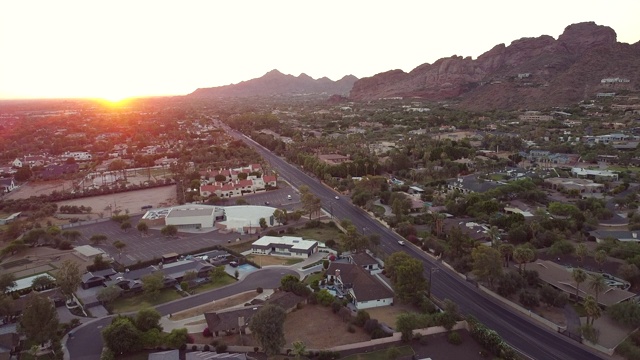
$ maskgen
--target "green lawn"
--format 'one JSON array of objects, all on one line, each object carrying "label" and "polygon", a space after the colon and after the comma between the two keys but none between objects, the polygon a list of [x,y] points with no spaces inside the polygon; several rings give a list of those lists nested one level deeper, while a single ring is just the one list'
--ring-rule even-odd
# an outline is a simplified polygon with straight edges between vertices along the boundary
[{"label": "green lawn", "polygon": [[374,205],[373,207],[373,211],[375,215],[381,216],[385,214],[385,209],[383,206],[379,205]]},{"label": "green lawn", "polygon": [[293,236],[298,236],[304,239],[309,239],[316,240],[321,242],[325,242],[329,240],[333,240],[337,242],[341,233],[339,229],[332,227],[325,227],[321,228],[313,228],[309,229],[305,228],[297,229]]},{"label": "green lawn", "polygon": [[112,305],[113,313],[122,313],[138,311],[144,308],[151,307],[178,299],[182,297],[174,288],[168,288],[162,290],[156,298],[152,300],[146,294],[140,294],[132,297],[116,299]]},{"label": "green lawn", "polygon": [[225,286],[233,283],[236,282],[236,279],[230,276],[226,276],[223,278],[217,279],[217,280],[205,283],[194,289],[193,288],[193,293],[196,294],[211,290]]},{"label": "green lawn", "polygon": [[[369,353],[354,354],[343,358],[341,360],[386,360],[390,358],[390,348]],[[402,346],[400,347],[393,347],[398,351],[394,352],[399,356],[393,358],[403,357],[408,356],[414,355],[413,349],[409,346]]]},{"label": "green lawn", "polygon": [[305,278],[303,282],[306,284],[310,285],[311,284],[315,281],[319,281],[323,279],[322,273],[313,273],[311,274],[310,274]]}]

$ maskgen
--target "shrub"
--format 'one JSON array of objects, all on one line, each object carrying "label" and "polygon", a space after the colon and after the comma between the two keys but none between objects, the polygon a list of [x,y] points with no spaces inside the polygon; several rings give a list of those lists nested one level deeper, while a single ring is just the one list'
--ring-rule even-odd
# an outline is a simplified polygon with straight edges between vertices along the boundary
[{"label": "shrub", "polygon": [[207,352],[210,351],[210,346],[208,345],[204,345],[203,350],[203,351]]},{"label": "shrub", "polygon": [[213,335],[211,331],[210,331],[208,327],[206,327],[203,331],[202,335],[205,337],[212,337]]},{"label": "shrub", "polygon": [[351,324],[350,323],[347,327],[347,331],[350,333],[355,333],[356,330],[355,329],[353,325]]},{"label": "shrub", "polygon": [[462,343],[462,339],[458,333],[459,332],[450,332],[447,338],[447,341],[452,344],[454,345],[458,345]]},{"label": "shrub", "polygon": [[215,348],[216,352],[221,353],[226,351],[228,347],[226,343],[222,342],[220,342]]},{"label": "shrub", "polygon": [[196,345],[192,345],[191,349],[193,350],[191,351],[197,351],[198,350],[198,346]]},{"label": "shrub", "polygon": [[262,291],[264,291],[262,287],[258,287],[256,290],[256,292],[260,294],[264,292]]}]

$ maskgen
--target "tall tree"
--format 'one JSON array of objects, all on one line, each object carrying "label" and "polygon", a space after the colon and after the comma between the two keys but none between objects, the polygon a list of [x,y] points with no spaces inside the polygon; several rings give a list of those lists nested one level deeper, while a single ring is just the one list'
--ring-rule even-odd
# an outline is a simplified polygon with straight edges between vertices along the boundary
[{"label": "tall tree", "polygon": [[0,276],[0,293],[4,293],[8,291],[9,289],[14,287],[16,286],[15,275],[12,273],[5,273],[1,275]]},{"label": "tall tree", "polygon": [[143,236],[148,234],[149,227],[147,223],[144,221],[140,221],[137,225],[137,229]]},{"label": "tall tree", "polygon": [[500,244],[499,248],[498,248],[503,258],[503,264],[504,268],[509,266],[509,262],[513,254],[515,248],[512,244],[508,244],[502,243],[504,244]]},{"label": "tall tree", "polygon": [[281,348],[285,345],[284,328],[284,323],[286,316],[285,312],[280,306],[269,304],[260,308],[251,319],[249,326],[250,329],[257,341],[262,347],[264,351],[267,355],[275,355],[279,353]]},{"label": "tall tree", "polygon": [[56,339],[58,327],[59,323],[56,310],[51,301],[46,297],[40,294],[34,292],[29,295],[26,304],[25,309],[20,320],[20,331],[30,340],[38,344],[42,344],[49,340]]},{"label": "tall tree", "polygon": [[596,299],[595,300],[592,296],[588,296],[584,301],[583,305],[586,313],[587,313],[587,324],[592,325],[595,320],[601,316],[601,310]]},{"label": "tall tree", "polygon": [[122,254],[122,250],[126,247],[126,244],[123,242],[119,240],[117,240],[113,242],[113,246],[118,250],[119,259],[120,259]]},{"label": "tall tree", "polygon": [[524,245],[520,245],[514,249],[513,256],[514,260],[519,264],[519,268],[520,272],[526,269],[526,263],[532,261],[535,257],[535,252],[529,247]]},{"label": "tall tree", "polygon": [[71,242],[75,242],[77,240],[82,236],[80,232],[76,230],[63,230],[61,234],[62,237]]},{"label": "tall tree", "polygon": [[131,318],[123,316],[117,316],[112,320],[111,324],[105,327],[102,331],[102,337],[106,346],[116,354],[128,353],[141,349],[141,332],[135,326]]},{"label": "tall tree", "polygon": [[602,269],[602,265],[604,264],[606,260],[608,255],[607,255],[606,251],[603,250],[599,250],[595,252],[594,257],[595,262],[597,263],[600,270]]},{"label": "tall tree", "polygon": [[585,244],[581,243],[580,243],[576,246],[575,250],[575,254],[578,259],[578,261],[582,264],[585,257],[588,253],[588,250]]},{"label": "tall tree", "polygon": [[472,251],[473,265],[473,272],[477,277],[483,281],[487,281],[493,290],[493,281],[497,278],[502,275],[503,270],[501,262],[501,257],[500,253],[497,249],[488,247],[481,244]]},{"label": "tall tree", "polygon": [[107,236],[102,234],[94,234],[89,239],[92,244],[97,245],[98,245],[107,240]]},{"label": "tall tree", "polygon": [[61,265],[56,274],[56,280],[61,292],[69,299],[73,298],[73,294],[82,281],[80,267],[79,269],[79,264],[70,260],[65,260]]},{"label": "tall tree", "polygon": [[136,328],[143,332],[153,329],[156,329],[162,332],[163,328],[160,324],[161,315],[156,309],[152,308],[144,308],[139,311],[136,315],[135,320],[135,324]]},{"label": "tall tree", "polygon": [[489,230],[487,231],[487,235],[490,239],[491,241],[492,247],[497,248],[500,246],[500,232],[497,226],[491,226]]},{"label": "tall tree", "polygon": [[591,275],[591,279],[588,285],[590,289],[594,291],[595,295],[595,299],[596,303],[598,302],[598,298],[600,293],[607,289],[607,285],[604,276],[601,274]]},{"label": "tall tree", "polygon": [[156,299],[160,292],[164,287],[164,276],[161,271],[157,271],[141,278],[142,286],[144,293],[152,299]]},{"label": "tall tree", "polygon": [[427,283],[424,277],[424,271],[422,263],[418,260],[403,252],[397,252],[390,255],[385,262],[386,271],[394,286],[395,293],[399,300],[410,303],[413,303],[420,299],[427,287]]},{"label": "tall tree", "polygon": [[580,284],[584,282],[587,278],[587,273],[583,270],[580,268],[574,268],[572,272],[572,277],[576,283],[576,300],[580,299],[579,298],[579,290]]}]

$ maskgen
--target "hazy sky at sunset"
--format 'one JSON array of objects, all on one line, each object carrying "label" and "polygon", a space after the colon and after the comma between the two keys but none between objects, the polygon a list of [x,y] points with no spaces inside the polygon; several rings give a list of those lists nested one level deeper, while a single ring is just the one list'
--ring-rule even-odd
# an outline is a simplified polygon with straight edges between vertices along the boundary
[{"label": "hazy sky at sunset", "polygon": [[508,0],[408,1],[275,1],[180,1],[112,0],[108,1],[68,0],[2,0],[0,4],[0,98],[79,97],[119,98],[129,96],[187,94],[199,87],[219,86],[259,77],[274,68],[288,74],[298,75],[303,72],[314,78],[325,76],[336,80],[348,74],[364,77],[392,69],[410,70],[421,64],[455,54],[476,57],[499,43],[508,43],[522,37],[535,37],[546,34],[557,38],[570,23],[591,21],[614,28],[621,42],[634,43],[640,40],[640,0],[597,1],[545,0],[530,2]]}]

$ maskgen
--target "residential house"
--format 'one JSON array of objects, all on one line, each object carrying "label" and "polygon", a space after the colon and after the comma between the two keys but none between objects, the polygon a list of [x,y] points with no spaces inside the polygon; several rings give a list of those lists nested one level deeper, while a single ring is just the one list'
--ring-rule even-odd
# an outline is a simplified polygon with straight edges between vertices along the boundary
[{"label": "residential house", "polygon": [[349,295],[350,300],[356,309],[365,309],[383,306],[392,305],[394,294],[392,290],[375,276],[371,274],[360,266],[353,264],[332,262],[326,272],[327,281],[335,286],[340,291]]},{"label": "residential house", "polygon": [[576,190],[580,193],[598,193],[604,191],[604,185],[593,181],[588,179],[570,178],[548,178],[544,179],[544,184],[549,184],[552,189],[557,190],[565,189],[570,191],[571,190]]},{"label": "residential house", "polygon": [[107,269],[92,272],[88,272],[82,275],[81,280],[81,288],[86,289],[93,287],[99,286],[103,286],[105,282],[112,276],[118,274],[112,267]]},{"label": "residential house", "polygon": [[483,242],[491,241],[491,240],[488,234],[489,227],[485,225],[482,225],[472,221],[468,221],[464,219],[449,218],[443,220],[443,229],[445,234],[449,234],[453,228],[457,228],[464,234],[468,235],[472,239],[476,241]]},{"label": "residential house", "polygon": [[205,313],[205,318],[209,331],[215,336],[222,336],[240,333],[247,333],[249,323],[251,319],[257,312],[260,309],[261,305],[253,306],[219,312]]},{"label": "residential house", "polygon": [[168,264],[162,264],[151,266],[144,268],[111,275],[105,282],[106,286],[114,285],[126,290],[134,292],[142,291],[142,284],[140,280],[145,276],[149,275],[156,272],[162,272],[164,277],[164,286],[167,287],[173,286],[181,282],[184,276],[188,272],[195,272],[198,278],[203,279],[208,277],[210,271],[215,267],[207,262],[196,259],[180,260],[176,262]]},{"label": "residential house", "polygon": [[[551,261],[543,260],[538,260],[534,263],[529,265],[526,269],[536,271],[539,275],[539,281],[549,285],[572,296],[576,296],[576,283],[573,277],[570,269]],[[580,286],[578,293],[578,298],[584,299],[590,296],[597,298],[600,305],[606,307],[628,300],[636,296],[636,294],[619,288],[607,285],[605,290],[596,295],[595,291],[588,286]]]},{"label": "residential house", "polygon": [[571,173],[575,176],[579,178],[585,178],[595,180],[613,180],[618,181],[618,173],[613,171],[605,170],[597,170],[581,168],[572,168]]},{"label": "residential house", "polygon": [[366,252],[360,252],[354,253],[349,255],[348,258],[350,263],[357,265],[361,267],[370,273],[374,275],[383,272],[379,262],[372,256]]},{"label": "residential house", "polygon": [[288,256],[302,258],[307,258],[318,251],[318,242],[314,240],[304,240],[299,237],[285,236],[281,237],[271,236],[264,236],[252,243],[251,250],[253,254],[267,255]]},{"label": "residential house", "polygon": [[597,243],[603,243],[607,239],[614,239],[618,241],[625,242],[639,242],[640,240],[638,237],[639,231],[617,230],[595,230],[588,233],[594,237]]},{"label": "residential house", "polygon": [[12,178],[0,178],[0,193],[8,193],[12,191],[17,188],[17,186],[14,180],[14,178],[10,177]]}]

